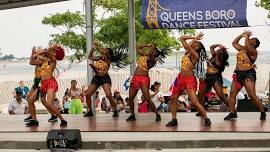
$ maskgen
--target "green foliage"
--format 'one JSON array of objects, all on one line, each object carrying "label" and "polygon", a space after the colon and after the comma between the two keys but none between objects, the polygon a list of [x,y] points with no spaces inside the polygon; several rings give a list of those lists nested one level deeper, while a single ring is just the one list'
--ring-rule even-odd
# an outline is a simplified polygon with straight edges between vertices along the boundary
[{"label": "green foliage", "polygon": [[270,18],[270,0],[259,0],[261,1],[256,1],[256,6],[261,7],[262,7],[267,10],[268,10],[268,18]]},{"label": "green foliage", "polygon": [[0,60],[3,60],[4,61],[16,59],[16,57],[12,54],[8,55],[4,55],[3,57],[0,57]]},{"label": "green foliage", "polygon": [[[102,45],[113,48],[116,48],[121,45],[128,45],[128,0],[94,0],[94,9],[101,8],[107,12],[108,12],[112,15],[110,17],[106,18],[97,19],[94,14],[94,28],[96,29],[94,32],[94,37],[95,41],[102,43]],[[60,33],[50,35],[52,36],[52,41],[62,45],[69,49],[74,55],[70,57],[70,62],[81,60],[85,57],[86,52],[85,21],[85,17],[79,12],[72,13],[68,11],[64,13],[57,13],[53,15],[43,18],[42,23],[51,27],[59,29]],[[181,46],[178,41],[173,35],[175,34],[194,34],[196,30],[181,30],[151,29],[145,29],[141,23],[141,0],[136,0],[135,5],[135,14],[136,40],[138,45],[141,44],[153,43],[162,48],[166,46],[170,46],[170,49],[168,53],[170,53],[172,49],[180,49]]]},{"label": "green foliage", "polygon": [[57,13],[49,17],[44,17],[42,21],[42,24],[51,25],[53,27],[57,27],[61,26],[67,28],[67,30],[70,30],[74,28],[80,28],[84,26],[85,25],[85,21],[84,16],[79,13],[81,12],[77,12],[73,13],[68,11],[64,13]]}]

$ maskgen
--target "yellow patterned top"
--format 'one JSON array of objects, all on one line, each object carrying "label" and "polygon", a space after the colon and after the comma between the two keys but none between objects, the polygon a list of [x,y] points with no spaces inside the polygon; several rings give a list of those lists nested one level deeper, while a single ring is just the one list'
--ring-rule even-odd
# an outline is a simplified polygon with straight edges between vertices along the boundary
[{"label": "yellow patterned top", "polygon": [[210,74],[217,73],[219,72],[218,69],[213,66],[214,65],[208,64],[207,69],[207,73],[212,73]]},{"label": "yellow patterned top", "polygon": [[237,55],[237,64],[240,65],[241,65],[247,68],[251,68],[255,67],[255,64],[252,63],[249,58],[246,51],[244,50],[242,50],[238,52]]},{"label": "yellow patterned top", "polygon": [[[41,78],[41,66],[37,65],[35,69],[35,78]],[[36,57],[42,60],[48,59],[43,55],[45,54],[37,54],[39,53],[35,54]]]},{"label": "yellow patterned top", "polygon": [[99,60],[95,62],[95,67],[97,72],[103,73],[107,73],[109,69],[109,67],[108,63],[103,60],[104,59],[99,59]]},{"label": "yellow patterned top", "polygon": [[190,54],[188,54],[190,53],[186,54],[182,57],[181,66],[181,70],[190,70],[194,69],[194,66],[190,58]]},{"label": "yellow patterned top", "polygon": [[147,62],[148,58],[148,56],[140,56],[137,61],[138,67],[144,71],[148,72],[149,70]]},{"label": "yellow patterned top", "polygon": [[207,73],[212,74],[218,73],[219,71],[213,64],[213,59],[215,59],[213,56],[207,63]]},{"label": "yellow patterned top", "polygon": [[48,76],[52,76],[54,71],[54,67],[53,69],[52,65],[49,64],[49,61],[45,61],[41,66],[40,68],[40,72],[38,73],[40,73],[40,77]]},{"label": "yellow patterned top", "polygon": [[41,66],[36,66],[35,71],[35,78],[41,78]]}]

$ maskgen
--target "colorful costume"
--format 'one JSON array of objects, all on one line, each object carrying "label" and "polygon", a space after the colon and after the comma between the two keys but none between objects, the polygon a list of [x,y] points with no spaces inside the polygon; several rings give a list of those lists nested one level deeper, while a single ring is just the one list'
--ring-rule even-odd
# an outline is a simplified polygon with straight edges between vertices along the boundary
[{"label": "colorful costume", "polygon": [[223,73],[222,67],[217,66],[215,62],[216,54],[210,59],[210,60],[207,64],[207,72],[205,80],[201,81],[200,82],[199,89],[202,90],[204,89],[207,93],[212,87],[213,87],[215,83],[217,83],[222,86],[223,86],[223,82],[222,71]]},{"label": "colorful costume", "polygon": [[[132,78],[130,86],[134,88],[138,89],[142,88],[143,85],[145,85],[149,87],[150,87],[150,77],[147,75],[138,75],[134,74]],[[140,56],[138,59],[137,63],[139,68],[146,72],[150,71],[149,70],[147,62],[148,61],[148,57],[146,56]]]},{"label": "colorful costume", "polygon": [[256,73],[255,69],[256,65],[253,63],[256,61],[251,59],[251,58],[245,50],[241,50],[243,51],[239,51],[237,55],[237,64],[240,65],[244,66],[244,67],[249,69],[250,70],[243,71],[235,70],[233,76],[232,76],[234,83],[235,81],[237,86],[240,90],[242,88],[246,79],[251,79],[255,81],[256,81]]},{"label": "colorful costume", "polygon": [[[51,77],[51,78],[44,80],[41,81],[41,91],[42,95],[43,95],[47,94],[47,90],[49,89],[53,89],[56,93],[58,90],[58,86],[57,82],[54,77]],[[53,76],[53,73],[54,69],[49,63],[49,61],[45,61],[47,62],[44,62],[40,68],[41,68],[40,71],[40,75],[41,77],[48,76],[48,77]]]},{"label": "colorful costume", "polygon": [[[109,75],[108,74],[104,76],[101,76],[95,75],[92,80],[91,83],[92,84],[96,85],[98,87],[108,83],[109,84],[111,85],[112,83],[111,84],[111,79]],[[100,73],[107,73],[109,69],[109,64],[102,59],[99,59],[99,60],[95,62],[94,69],[95,72]]]},{"label": "colorful costume", "polygon": [[[175,84],[174,88],[172,92],[172,96],[173,95],[178,92],[182,92],[186,89],[188,90],[186,91],[192,90],[196,91],[197,89],[197,81],[195,76],[194,75],[190,76],[185,76],[180,73],[179,73],[175,82]],[[183,56],[181,64],[181,71],[184,70],[192,70],[194,69],[194,65],[191,60],[191,57],[189,53],[188,53]]]}]

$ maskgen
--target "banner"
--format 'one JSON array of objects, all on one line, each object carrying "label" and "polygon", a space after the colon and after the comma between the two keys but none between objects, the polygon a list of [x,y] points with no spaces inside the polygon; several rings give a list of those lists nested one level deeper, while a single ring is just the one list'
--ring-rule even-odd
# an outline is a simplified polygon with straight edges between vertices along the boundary
[{"label": "banner", "polygon": [[141,15],[142,23],[145,28],[152,29],[197,29],[220,28],[245,27],[249,25],[247,24],[246,16],[247,0],[142,0],[142,10]]}]

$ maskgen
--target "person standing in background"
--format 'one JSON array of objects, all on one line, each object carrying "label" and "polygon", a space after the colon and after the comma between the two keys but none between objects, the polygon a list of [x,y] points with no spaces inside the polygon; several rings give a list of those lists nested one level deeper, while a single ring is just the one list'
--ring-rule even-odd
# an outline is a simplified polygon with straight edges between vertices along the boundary
[{"label": "person standing in background", "polygon": [[27,95],[29,92],[29,88],[28,87],[24,85],[24,81],[20,80],[22,81],[19,81],[19,86],[15,88],[15,92],[22,92],[22,97],[23,99],[27,99]]}]

